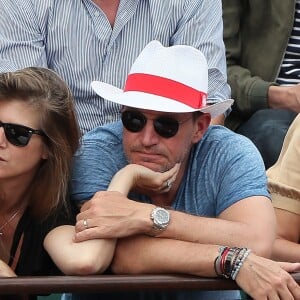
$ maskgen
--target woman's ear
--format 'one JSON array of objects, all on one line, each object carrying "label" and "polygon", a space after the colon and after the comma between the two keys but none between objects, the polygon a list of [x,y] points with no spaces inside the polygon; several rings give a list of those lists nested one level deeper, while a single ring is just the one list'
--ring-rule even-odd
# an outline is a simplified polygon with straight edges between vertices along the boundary
[{"label": "woman's ear", "polygon": [[208,128],[210,124],[211,120],[211,115],[208,113],[201,113],[194,121],[194,132],[192,140],[193,143],[195,143],[199,142]]}]

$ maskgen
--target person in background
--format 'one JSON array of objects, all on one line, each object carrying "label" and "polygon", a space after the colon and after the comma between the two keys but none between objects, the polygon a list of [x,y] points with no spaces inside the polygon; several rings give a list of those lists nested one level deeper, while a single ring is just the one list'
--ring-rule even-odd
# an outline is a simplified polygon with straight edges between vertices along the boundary
[{"label": "person in background", "polygon": [[[90,263],[85,256],[78,255],[79,251],[85,252],[95,264],[94,268],[95,272],[102,272],[110,262],[110,256],[102,256],[101,240],[76,243],[72,241],[74,234],[75,212],[69,204],[68,191],[71,167],[73,156],[79,145],[80,133],[75,113],[72,95],[69,89],[63,80],[51,70],[37,67],[32,67],[13,72],[0,73],[0,273],[0,277],[55,275],[64,273],[75,274],[85,274]],[[50,234],[59,240],[62,235],[55,228],[61,225],[66,226],[73,235],[69,234],[69,239],[62,240],[60,244],[48,243],[45,250],[43,246],[45,236]],[[55,265],[47,252],[51,253],[55,250],[60,253],[62,259]],[[72,264],[76,258],[77,265]],[[70,252],[66,255],[66,249]]]},{"label": "person in background", "polygon": [[[254,299],[300,299],[300,288],[287,271],[299,270],[299,264],[277,263],[261,256],[270,257],[275,235],[275,216],[268,192],[264,165],[258,151],[250,140],[221,126],[209,126],[211,118],[223,113],[230,107],[233,101],[229,98],[212,105],[206,104],[208,71],[205,58],[200,51],[190,46],[180,45],[165,47],[158,41],[152,41],[144,49],[134,63],[127,78],[124,91],[104,82],[93,82],[92,86],[96,93],[107,100],[123,105],[121,121],[96,128],[84,135],[81,148],[75,156],[71,190],[72,200],[79,204],[84,203],[77,217],[75,241],[79,242],[94,239],[104,239],[116,248],[111,267],[112,272],[118,274],[130,274],[181,273],[212,277],[221,276],[232,279]],[[207,292],[177,291],[173,293],[148,291],[127,294],[123,292],[76,295],[64,295],[64,299],[125,299],[235,299],[240,299],[239,291],[216,291]],[[107,190],[112,181],[123,187],[123,191]],[[157,175],[162,172],[170,172],[163,182]]]},{"label": "person in background", "polygon": [[300,0],[268,0],[264,1],[256,0],[223,0],[224,39],[226,50],[228,82],[232,90],[232,97],[235,101],[232,111],[226,120],[225,125],[231,129],[250,138],[257,147],[262,155],[266,169],[270,167],[277,161],[286,133],[296,114],[300,112],[299,42],[300,38],[299,20],[300,16]]},{"label": "person in background", "polygon": [[[130,1],[120,0],[84,0],[61,1],[19,0],[0,0],[0,72],[12,71],[29,66],[38,66],[50,68],[59,74],[69,85],[73,94],[80,127],[82,132],[88,131],[100,125],[120,119],[120,105],[108,102],[94,94],[89,83],[94,80],[101,80],[123,88],[126,77],[133,62],[147,43],[154,39],[160,40],[165,46],[180,44],[190,45],[201,50],[207,58],[209,67],[209,97],[211,102],[220,101],[229,97],[230,89],[227,83],[225,51],[223,40],[223,28],[221,0],[186,0],[182,1],[174,0],[149,0],[145,1],[135,0]],[[221,117],[214,122],[223,122],[223,115]]]},{"label": "person in background", "polygon": [[274,244],[272,257],[276,260],[282,261],[299,262],[300,260],[300,247],[299,243],[300,237],[300,164],[300,115],[298,115],[290,127],[284,141],[282,150],[276,164],[267,170],[269,188],[272,198],[273,206],[274,206],[277,219],[277,237]]}]

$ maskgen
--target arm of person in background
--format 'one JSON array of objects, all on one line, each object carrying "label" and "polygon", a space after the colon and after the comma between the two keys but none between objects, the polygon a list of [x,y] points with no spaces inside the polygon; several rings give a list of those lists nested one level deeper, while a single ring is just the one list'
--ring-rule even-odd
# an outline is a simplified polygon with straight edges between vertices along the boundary
[{"label": "arm of person in background", "polygon": [[[47,63],[45,45],[43,34],[40,29],[45,27],[38,23],[40,19],[36,15],[41,12],[42,20],[47,20],[47,8],[44,4],[37,7],[36,5],[37,1],[4,0],[0,2],[0,72],[11,71],[29,66],[36,66],[47,67]],[[37,13],[37,9],[42,11]]]},{"label": "arm of person in background", "polygon": [[272,258],[278,261],[300,262],[300,246],[299,242],[300,236],[300,215],[290,212],[286,210],[275,208],[275,211],[277,219],[277,237],[274,244]]},{"label": "arm of person in background", "polygon": [[296,85],[286,86],[270,86],[268,92],[268,99],[269,107],[275,109],[288,109],[298,113],[300,113],[300,84],[294,84]]}]

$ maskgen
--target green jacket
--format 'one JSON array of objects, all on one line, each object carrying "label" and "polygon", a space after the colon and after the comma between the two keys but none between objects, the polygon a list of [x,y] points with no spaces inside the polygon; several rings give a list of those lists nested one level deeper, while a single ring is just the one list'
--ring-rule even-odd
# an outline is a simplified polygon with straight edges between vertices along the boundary
[{"label": "green jacket", "polygon": [[245,120],[258,110],[268,108],[267,95],[269,86],[274,85],[282,62],[291,32],[293,28],[295,5],[295,0],[223,0],[224,40],[226,48],[226,52],[228,71],[228,82],[232,90],[232,97],[235,101],[232,112],[226,120],[225,125],[234,130]]}]

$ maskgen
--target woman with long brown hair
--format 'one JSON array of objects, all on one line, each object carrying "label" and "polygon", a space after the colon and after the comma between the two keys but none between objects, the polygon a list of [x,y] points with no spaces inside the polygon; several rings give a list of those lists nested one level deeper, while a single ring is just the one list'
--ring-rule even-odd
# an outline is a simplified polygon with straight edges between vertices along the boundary
[{"label": "woman with long brown hair", "polygon": [[[84,274],[92,272],[102,272],[108,265],[113,253],[106,256],[102,256],[101,240],[96,240],[80,243],[73,243],[74,227],[70,225],[75,223],[75,211],[69,207],[68,196],[69,180],[73,157],[79,145],[80,135],[71,93],[64,81],[54,72],[44,68],[31,67],[19,71],[0,74],[0,276],[39,275],[51,275],[63,273],[76,274]],[[46,251],[58,253],[63,259],[54,263]],[[43,245],[46,235],[50,232],[51,240]],[[78,256],[78,251],[87,255]],[[92,270],[88,267],[93,265]]]}]

